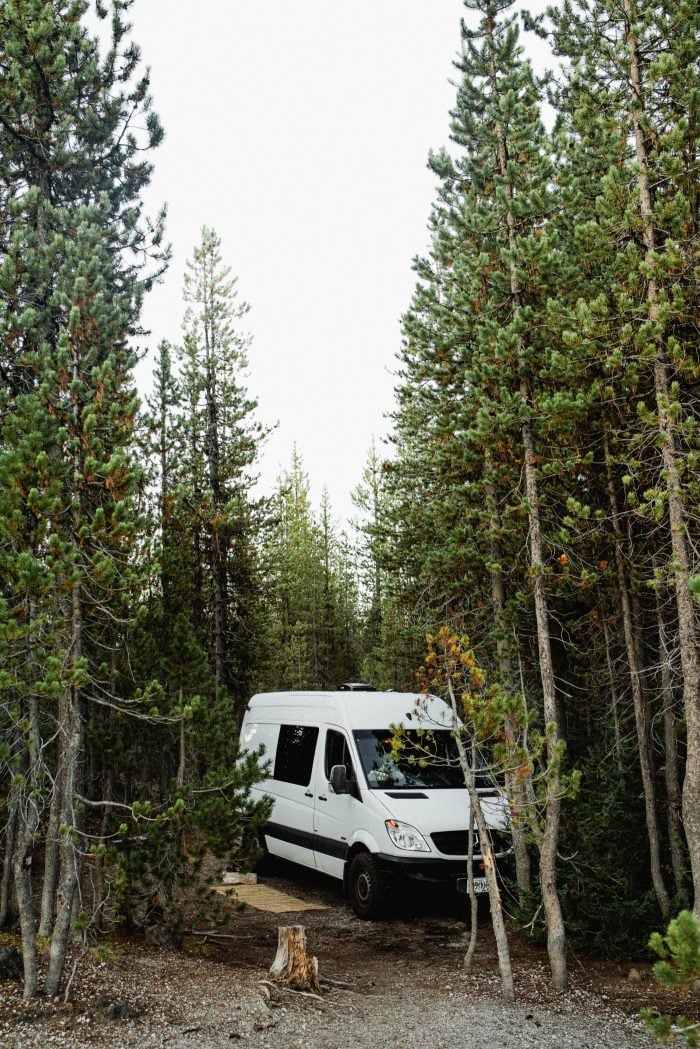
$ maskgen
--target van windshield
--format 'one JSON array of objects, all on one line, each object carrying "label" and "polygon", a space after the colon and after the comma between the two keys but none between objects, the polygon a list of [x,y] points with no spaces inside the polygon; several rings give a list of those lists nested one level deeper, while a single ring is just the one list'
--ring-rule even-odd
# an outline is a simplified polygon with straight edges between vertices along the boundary
[{"label": "van windshield", "polygon": [[[464,776],[460,767],[456,743],[450,730],[432,730],[428,731],[406,730],[402,735],[404,746],[399,756],[392,756],[393,732],[389,729],[376,730],[357,730],[353,733],[368,786],[372,789],[451,788],[465,788]],[[493,785],[490,776],[487,782],[485,770],[477,779],[477,786]]]}]

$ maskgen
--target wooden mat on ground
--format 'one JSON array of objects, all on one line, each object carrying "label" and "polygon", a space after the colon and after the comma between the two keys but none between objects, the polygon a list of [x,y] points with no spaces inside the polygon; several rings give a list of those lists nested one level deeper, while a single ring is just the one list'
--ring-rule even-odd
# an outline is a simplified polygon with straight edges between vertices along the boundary
[{"label": "wooden mat on ground", "polygon": [[219,886],[216,891],[224,895],[233,894],[237,900],[254,908],[273,913],[295,912],[328,909],[324,905],[307,902],[282,892],[269,886],[260,884],[243,884],[232,886]]}]

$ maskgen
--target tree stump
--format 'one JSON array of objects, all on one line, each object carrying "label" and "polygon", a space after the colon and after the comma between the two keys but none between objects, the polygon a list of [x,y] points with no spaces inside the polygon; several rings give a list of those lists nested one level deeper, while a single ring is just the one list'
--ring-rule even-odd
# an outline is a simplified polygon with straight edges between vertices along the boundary
[{"label": "tree stump", "polygon": [[269,973],[277,980],[296,990],[320,993],[317,958],[308,956],[306,945],[306,935],[304,925],[278,927],[278,945],[276,955]]}]

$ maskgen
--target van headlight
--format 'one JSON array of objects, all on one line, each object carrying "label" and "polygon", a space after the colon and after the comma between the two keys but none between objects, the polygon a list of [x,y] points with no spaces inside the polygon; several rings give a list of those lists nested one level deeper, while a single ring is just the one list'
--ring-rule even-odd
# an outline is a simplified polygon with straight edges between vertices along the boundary
[{"label": "van headlight", "polygon": [[390,838],[395,846],[401,850],[423,852],[430,852],[431,850],[425,839],[415,828],[402,822],[391,819],[385,821],[385,825]]}]

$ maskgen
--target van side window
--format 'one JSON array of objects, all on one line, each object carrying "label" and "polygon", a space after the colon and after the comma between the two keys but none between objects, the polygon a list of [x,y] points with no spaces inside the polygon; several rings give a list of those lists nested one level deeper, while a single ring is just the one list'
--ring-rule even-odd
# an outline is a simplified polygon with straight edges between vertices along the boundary
[{"label": "van side window", "polygon": [[305,786],[309,785],[311,778],[314,757],[319,731],[318,727],[287,725],[281,725],[274,768],[274,779]]},{"label": "van side window", "polygon": [[330,729],[327,732],[325,754],[325,774],[327,779],[330,779],[331,770],[334,765],[345,765],[348,780],[354,779],[354,771],[345,736],[341,733]]},{"label": "van side window", "polygon": [[347,741],[343,733],[328,728],[326,736],[324,767],[326,780],[330,781],[331,769],[336,765],[344,765],[346,770],[348,793],[358,801],[362,800],[358,783]]}]

